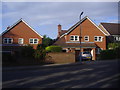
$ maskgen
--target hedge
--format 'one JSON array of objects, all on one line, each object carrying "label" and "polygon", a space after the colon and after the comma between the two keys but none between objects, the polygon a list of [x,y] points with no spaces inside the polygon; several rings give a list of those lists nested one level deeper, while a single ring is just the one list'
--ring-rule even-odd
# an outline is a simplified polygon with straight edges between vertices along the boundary
[{"label": "hedge", "polygon": [[44,49],[48,52],[62,52],[62,48],[59,46],[49,46]]},{"label": "hedge", "polygon": [[116,59],[120,58],[120,47],[117,47],[119,48],[109,50],[105,50],[101,51],[100,58],[102,60],[104,60],[107,59],[105,60],[110,59]]}]

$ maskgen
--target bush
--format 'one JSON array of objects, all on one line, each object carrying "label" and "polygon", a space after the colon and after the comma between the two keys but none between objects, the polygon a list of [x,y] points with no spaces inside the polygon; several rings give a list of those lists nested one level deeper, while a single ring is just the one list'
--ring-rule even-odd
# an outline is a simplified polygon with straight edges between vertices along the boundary
[{"label": "bush", "polygon": [[120,43],[109,43],[108,45],[108,49],[115,49],[119,47],[120,47]]},{"label": "bush", "polygon": [[21,54],[25,57],[33,57],[34,51],[33,47],[29,45],[27,46],[23,46],[21,52]]},{"label": "bush", "polygon": [[120,58],[120,47],[119,47],[115,49],[116,58]]},{"label": "bush", "polygon": [[105,59],[115,59],[116,58],[116,54],[115,50],[103,50],[102,52],[101,50],[100,59],[104,60]]},{"label": "bush", "polygon": [[59,46],[49,46],[44,49],[48,52],[62,52],[62,48]]},{"label": "bush", "polygon": [[34,53],[34,58],[38,60],[44,60],[46,56],[46,52],[44,48],[44,46],[39,44],[37,47],[37,48]]}]

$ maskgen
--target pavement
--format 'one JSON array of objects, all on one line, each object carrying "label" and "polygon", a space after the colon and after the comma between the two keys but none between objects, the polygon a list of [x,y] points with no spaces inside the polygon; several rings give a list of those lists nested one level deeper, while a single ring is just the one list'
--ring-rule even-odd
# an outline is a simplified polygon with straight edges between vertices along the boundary
[{"label": "pavement", "polygon": [[[2,67],[2,71],[12,71],[21,70],[25,70],[38,69],[42,69],[55,68],[65,67],[79,65],[83,65],[96,63],[100,62],[104,62],[102,60],[100,61],[96,61],[98,60],[94,61],[85,61],[72,63],[58,64],[52,64],[42,65],[28,66],[21,66],[7,67]],[[108,60],[104,61],[105,62],[108,62],[106,61]],[[114,60],[109,60],[112,61]]]},{"label": "pavement", "polygon": [[39,66],[41,65],[29,66],[21,66],[7,67],[2,67],[3,72],[4,71],[8,71],[21,70],[25,70],[38,69],[44,69],[53,68],[57,68],[69,66],[79,65],[83,65],[85,63],[81,62],[75,62],[77,63],[72,63],[58,64],[51,64],[43,65]]}]

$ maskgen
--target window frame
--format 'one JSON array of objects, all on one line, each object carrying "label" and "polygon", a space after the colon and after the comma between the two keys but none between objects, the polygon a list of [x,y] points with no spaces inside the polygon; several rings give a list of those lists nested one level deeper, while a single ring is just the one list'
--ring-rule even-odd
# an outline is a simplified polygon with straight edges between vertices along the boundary
[{"label": "window frame", "polygon": [[[7,38],[3,38],[3,43],[5,44],[12,44],[13,42],[13,38]],[[6,43],[5,43],[5,39],[8,39],[6,41],[8,42]],[[11,39],[11,43],[9,43],[9,40]]]},{"label": "window frame", "polygon": [[[79,36],[78,35],[70,35],[70,41],[79,41]],[[71,39],[71,37],[73,37],[73,40]],[[77,38],[76,37],[77,36]],[[76,39],[78,39],[76,40]]]},{"label": "window frame", "polygon": [[120,37],[118,36],[116,36],[115,39],[115,41],[120,41]]},{"label": "window frame", "polygon": [[[102,42],[103,40],[103,36],[94,36],[94,41],[97,42]],[[101,37],[101,40],[98,39]],[[95,40],[96,37],[97,40]]]},{"label": "window frame", "polygon": [[[18,38],[18,44],[24,44],[24,39],[22,38]],[[22,39],[22,43],[19,43],[19,40]]]},{"label": "window frame", "polygon": [[[84,35],[84,41],[88,41],[87,42],[89,41],[89,36],[87,34],[85,37]],[[86,38],[86,36],[88,40],[85,40]]]},{"label": "window frame", "polygon": [[[40,39],[37,38],[31,38],[29,39],[29,44],[31,44],[38,44],[38,40]],[[37,42],[35,43],[35,39],[37,39]],[[31,39],[32,39],[32,43],[30,43],[31,41]]]}]

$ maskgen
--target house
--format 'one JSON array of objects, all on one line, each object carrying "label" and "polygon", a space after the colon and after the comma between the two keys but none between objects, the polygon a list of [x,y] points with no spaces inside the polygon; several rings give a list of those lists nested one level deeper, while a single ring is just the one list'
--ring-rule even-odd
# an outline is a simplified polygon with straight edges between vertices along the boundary
[{"label": "house", "polygon": [[81,20],[81,23],[80,21],[75,24],[67,30],[62,30],[62,26],[60,25],[58,25],[58,38],[56,42],[53,44],[56,45],[61,46],[64,52],[74,52],[77,58],[78,54],[79,56],[80,46],[80,39],[79,41],[80,35],[80,27],[81,29],[81,51],[84,52],[82,51],[87,51],[91,52],[92,56],[93,56],[92,60],[96,60],[96,55],[100,54],[100,50],[106,50],[106,36],[107,34],[102,30],[87,16],[85,17]]},{"label": "house", "polygon": [[22,19],[19,20],[14,24],[12,26],[8,27],[7,28],[2,34],[2,48],[3,50],[1,51],[10,51],[14,50],[12,49],[17,50],[16,48],[18,48],[22,46],[31,45],[35,48],[33,49],[36,49],[37,45],[42,43],[42,40],[43,36],[42,36],[35,31],[29,24]]},{"label": "house", "polygon": [[120,29],[120,23],[100,23],[99,28],[100,26],[101,30],[103,30],[107,35],[107,44],[110,43],[120,42],[120,32],[119,27]]}]

